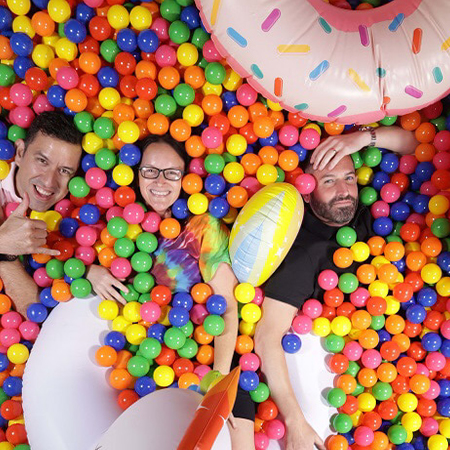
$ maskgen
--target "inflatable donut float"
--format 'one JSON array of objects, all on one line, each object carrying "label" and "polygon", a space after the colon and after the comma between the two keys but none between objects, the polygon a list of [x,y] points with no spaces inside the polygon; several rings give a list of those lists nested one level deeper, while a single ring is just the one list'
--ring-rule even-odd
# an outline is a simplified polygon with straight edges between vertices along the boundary
[{"label": "inflatable donut float", "polygon": [[271,0],[246,1],[236,0],[196,0],[204,24],[218,50],[234,70],[259,92],[289,111],[301,113],[305,118],[322,122],[336,122],[344,124],[376,122],[387,116],[401,115],[423,108],[448,94],[450,89],[450,11],[448,0],[396,0],[376,9],[356,11],[342,9],[319,0],[282,0],[275,2]]}]

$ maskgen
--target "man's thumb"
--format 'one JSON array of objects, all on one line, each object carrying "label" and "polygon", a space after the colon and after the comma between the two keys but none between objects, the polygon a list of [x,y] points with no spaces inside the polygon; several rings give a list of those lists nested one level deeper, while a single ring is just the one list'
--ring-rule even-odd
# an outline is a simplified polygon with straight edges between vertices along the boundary
[{"label": "man's thumb", "polygon": [[24,193],[23,198],[23,200],[14,211],[11,215],[18,217],[18,216],[22,217],[25,216],[29,207],[29,197],[27,193]]}]

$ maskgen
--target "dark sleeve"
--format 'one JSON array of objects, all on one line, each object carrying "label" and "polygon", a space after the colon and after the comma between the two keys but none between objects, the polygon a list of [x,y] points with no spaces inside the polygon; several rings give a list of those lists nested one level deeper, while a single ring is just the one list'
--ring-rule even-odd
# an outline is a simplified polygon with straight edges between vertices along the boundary
[{"label": "dark sleeve", "polygon": [[305,301],[311,297],[314,291],[315,273],[316,271],[310,255],[301,247],[293,247],[290,251],[283,262],[267,282],[265,286],[265,296],[290,304],[298,308],[302,306]]}]

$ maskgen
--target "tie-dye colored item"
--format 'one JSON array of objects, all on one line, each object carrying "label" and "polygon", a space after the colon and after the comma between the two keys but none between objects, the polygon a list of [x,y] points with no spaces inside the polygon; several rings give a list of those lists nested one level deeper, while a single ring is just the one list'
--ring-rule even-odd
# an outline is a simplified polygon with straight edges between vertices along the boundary
[{"label": "tie-dye colored item", "polygon": [[158,248],[154,254],[154,265],[151,272],[155,279],[157,284],[168,286],[174,292],[189,292],[193,285],[202,281],[209,282],[213,277],[217,268],[221,262],[231,264],[228,251],[229,230],[220,220],[206,213],[202,215],[191,217],[178,237],[173,240],[162,238],[160,239]]}]

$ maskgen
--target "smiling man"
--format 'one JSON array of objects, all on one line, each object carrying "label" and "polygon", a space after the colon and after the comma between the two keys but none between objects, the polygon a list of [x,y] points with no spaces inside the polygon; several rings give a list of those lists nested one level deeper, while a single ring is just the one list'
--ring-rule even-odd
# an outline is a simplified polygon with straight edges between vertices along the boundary
[{"label": "smiling man", "polygon": [[[28,305],[36,301],[38,291],[34,282],[17,259],[18,255],[41,253],[57,256],[59,252],[44,247],[46,243],[47,233],[45,222],[25,217],[28,209],[43,212],[48,210],[67,195],[69,182],[78,170],[82,152],[82,135],[76,128],[72,119],[61,112],[53,111],[39,114],[29,128],[25,139],[16,141],[16,155],[9,174],[0,184],[0,264],[0,275],[5,286],[5,290],[15,304],[16,309],[24,315]],[[4,208],[11,202],[20,203],[17,209],[6,219]]]}]

